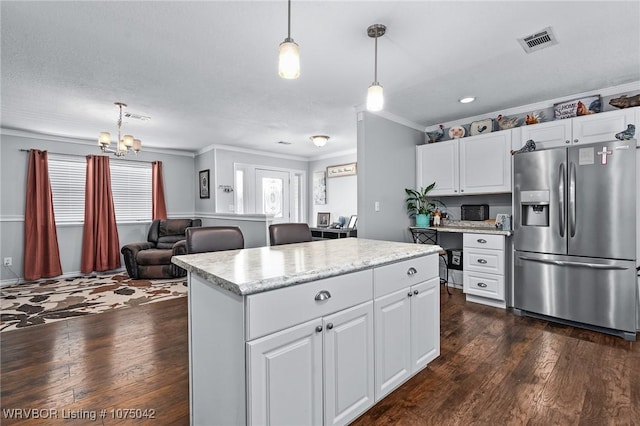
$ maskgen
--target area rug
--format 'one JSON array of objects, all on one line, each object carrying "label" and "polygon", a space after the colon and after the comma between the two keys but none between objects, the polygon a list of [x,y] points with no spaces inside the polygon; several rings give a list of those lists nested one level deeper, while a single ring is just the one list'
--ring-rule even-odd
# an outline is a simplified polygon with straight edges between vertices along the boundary
[{"label": "area rug", "polygon": [[13,285],[0,288],[0,332],[14,330],[34,325],[43,324],[75,317],[90,315],[127,307],[132,307],[185,296],[187,292],[186,278],[156,280],[130,279],[126,273],[89,276],[35,282]]}]

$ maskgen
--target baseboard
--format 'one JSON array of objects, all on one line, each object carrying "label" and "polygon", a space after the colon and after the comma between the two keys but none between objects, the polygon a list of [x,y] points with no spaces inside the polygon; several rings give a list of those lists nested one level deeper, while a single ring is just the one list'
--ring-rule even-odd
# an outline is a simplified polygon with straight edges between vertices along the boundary
[{"label": "baseboard", "polygon": [[[115,273],[126,272],[125,267],[117,269],[108,271],[100,272],[95,272],[88,274],[84,274],[79,271],[65,273],[59,276],[54,277],[28,281],[29,282],[41,282],[46,281],[52,279],[58,279],[73,278],[81,276],[91,276],[110,275]],[[19,277],[19,278],[0,280],[0,287],[12,285],[23,284],[27,282],[23,277]]]}]

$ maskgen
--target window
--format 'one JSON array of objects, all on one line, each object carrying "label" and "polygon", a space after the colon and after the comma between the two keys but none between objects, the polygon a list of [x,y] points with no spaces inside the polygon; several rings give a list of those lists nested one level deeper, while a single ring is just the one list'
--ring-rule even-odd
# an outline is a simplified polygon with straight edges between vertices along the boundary
[{"label": "window", "polygon": [[116,213],[116,220],[118,223],[143,221],[149,223],[152,219],[152,172],[150,163],[123,161],[110,161],[110,167],[113,199]]},{"label": "window", "polygon": [[[152,175],[150,163],[116,160],[110,162],[112,192],[117,222],[150,222],[152,213]],[[84,218],[86,171],[86,158],[82,156],[48,154],[48,163],[56,224],[84,223]]]},{"label": "window", "polygon": [[86,162],[85,157],[64,155],[48,154],[48,162],[49,176],[53,198],[53,204],[56,224],[73,223],[84,223],[84,208],[86,173]]}]

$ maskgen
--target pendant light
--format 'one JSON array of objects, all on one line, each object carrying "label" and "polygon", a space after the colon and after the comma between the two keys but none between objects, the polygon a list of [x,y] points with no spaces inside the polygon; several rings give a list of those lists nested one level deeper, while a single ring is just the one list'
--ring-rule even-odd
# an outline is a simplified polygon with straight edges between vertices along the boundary
[{"label": "pendant light", "polygon": [[367,32],[368,36],[375,39],[374,75],[374,82],[369,86],[367,96],[367,102],[366,107],[368,111],[373,111],[373,112],[382,110],[384,105],[383,88],[377,81],[377,38],[385,34],[386,30],[386,26],[382,24],[375,24],[368,27]]},{"label": "pendant light", "polygon": [[299,47],[291,37],[291,0],[288,0],[288,34],[286,39],[279,45],[279,76],[286,79],[297,79],[300,75],[300,68]]},{"label": "pendant light", "polygon": [[120,102],[113,103],[119,108],[119,118],[117,122],[117,139],[115,145],[115,149],[110,148],[111,142],[111,136],[109,132],[100,132],[98,139],[99,145],[102,151],[106,153],[112,153],[117,157],[121,157],[133,152],[136,154],[142,150],[142,143],[139,139],[135,139],[132,135],[127,135],[121,136],[122,116],[122,109],[127,107],[127,104]]}]

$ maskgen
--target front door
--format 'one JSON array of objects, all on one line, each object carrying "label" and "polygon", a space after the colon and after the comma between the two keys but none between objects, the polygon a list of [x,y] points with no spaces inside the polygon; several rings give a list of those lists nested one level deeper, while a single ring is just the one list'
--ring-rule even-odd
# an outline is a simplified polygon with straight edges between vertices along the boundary
[{"label": "front door", "polygon": [[257,212],[260,213],[273,215],[273,223],[277,223],[290,222],[290,217],[289,172],[284,172],[265,169],[256,169],[255,178],[256,176],[256,198],[255,203]]}]

